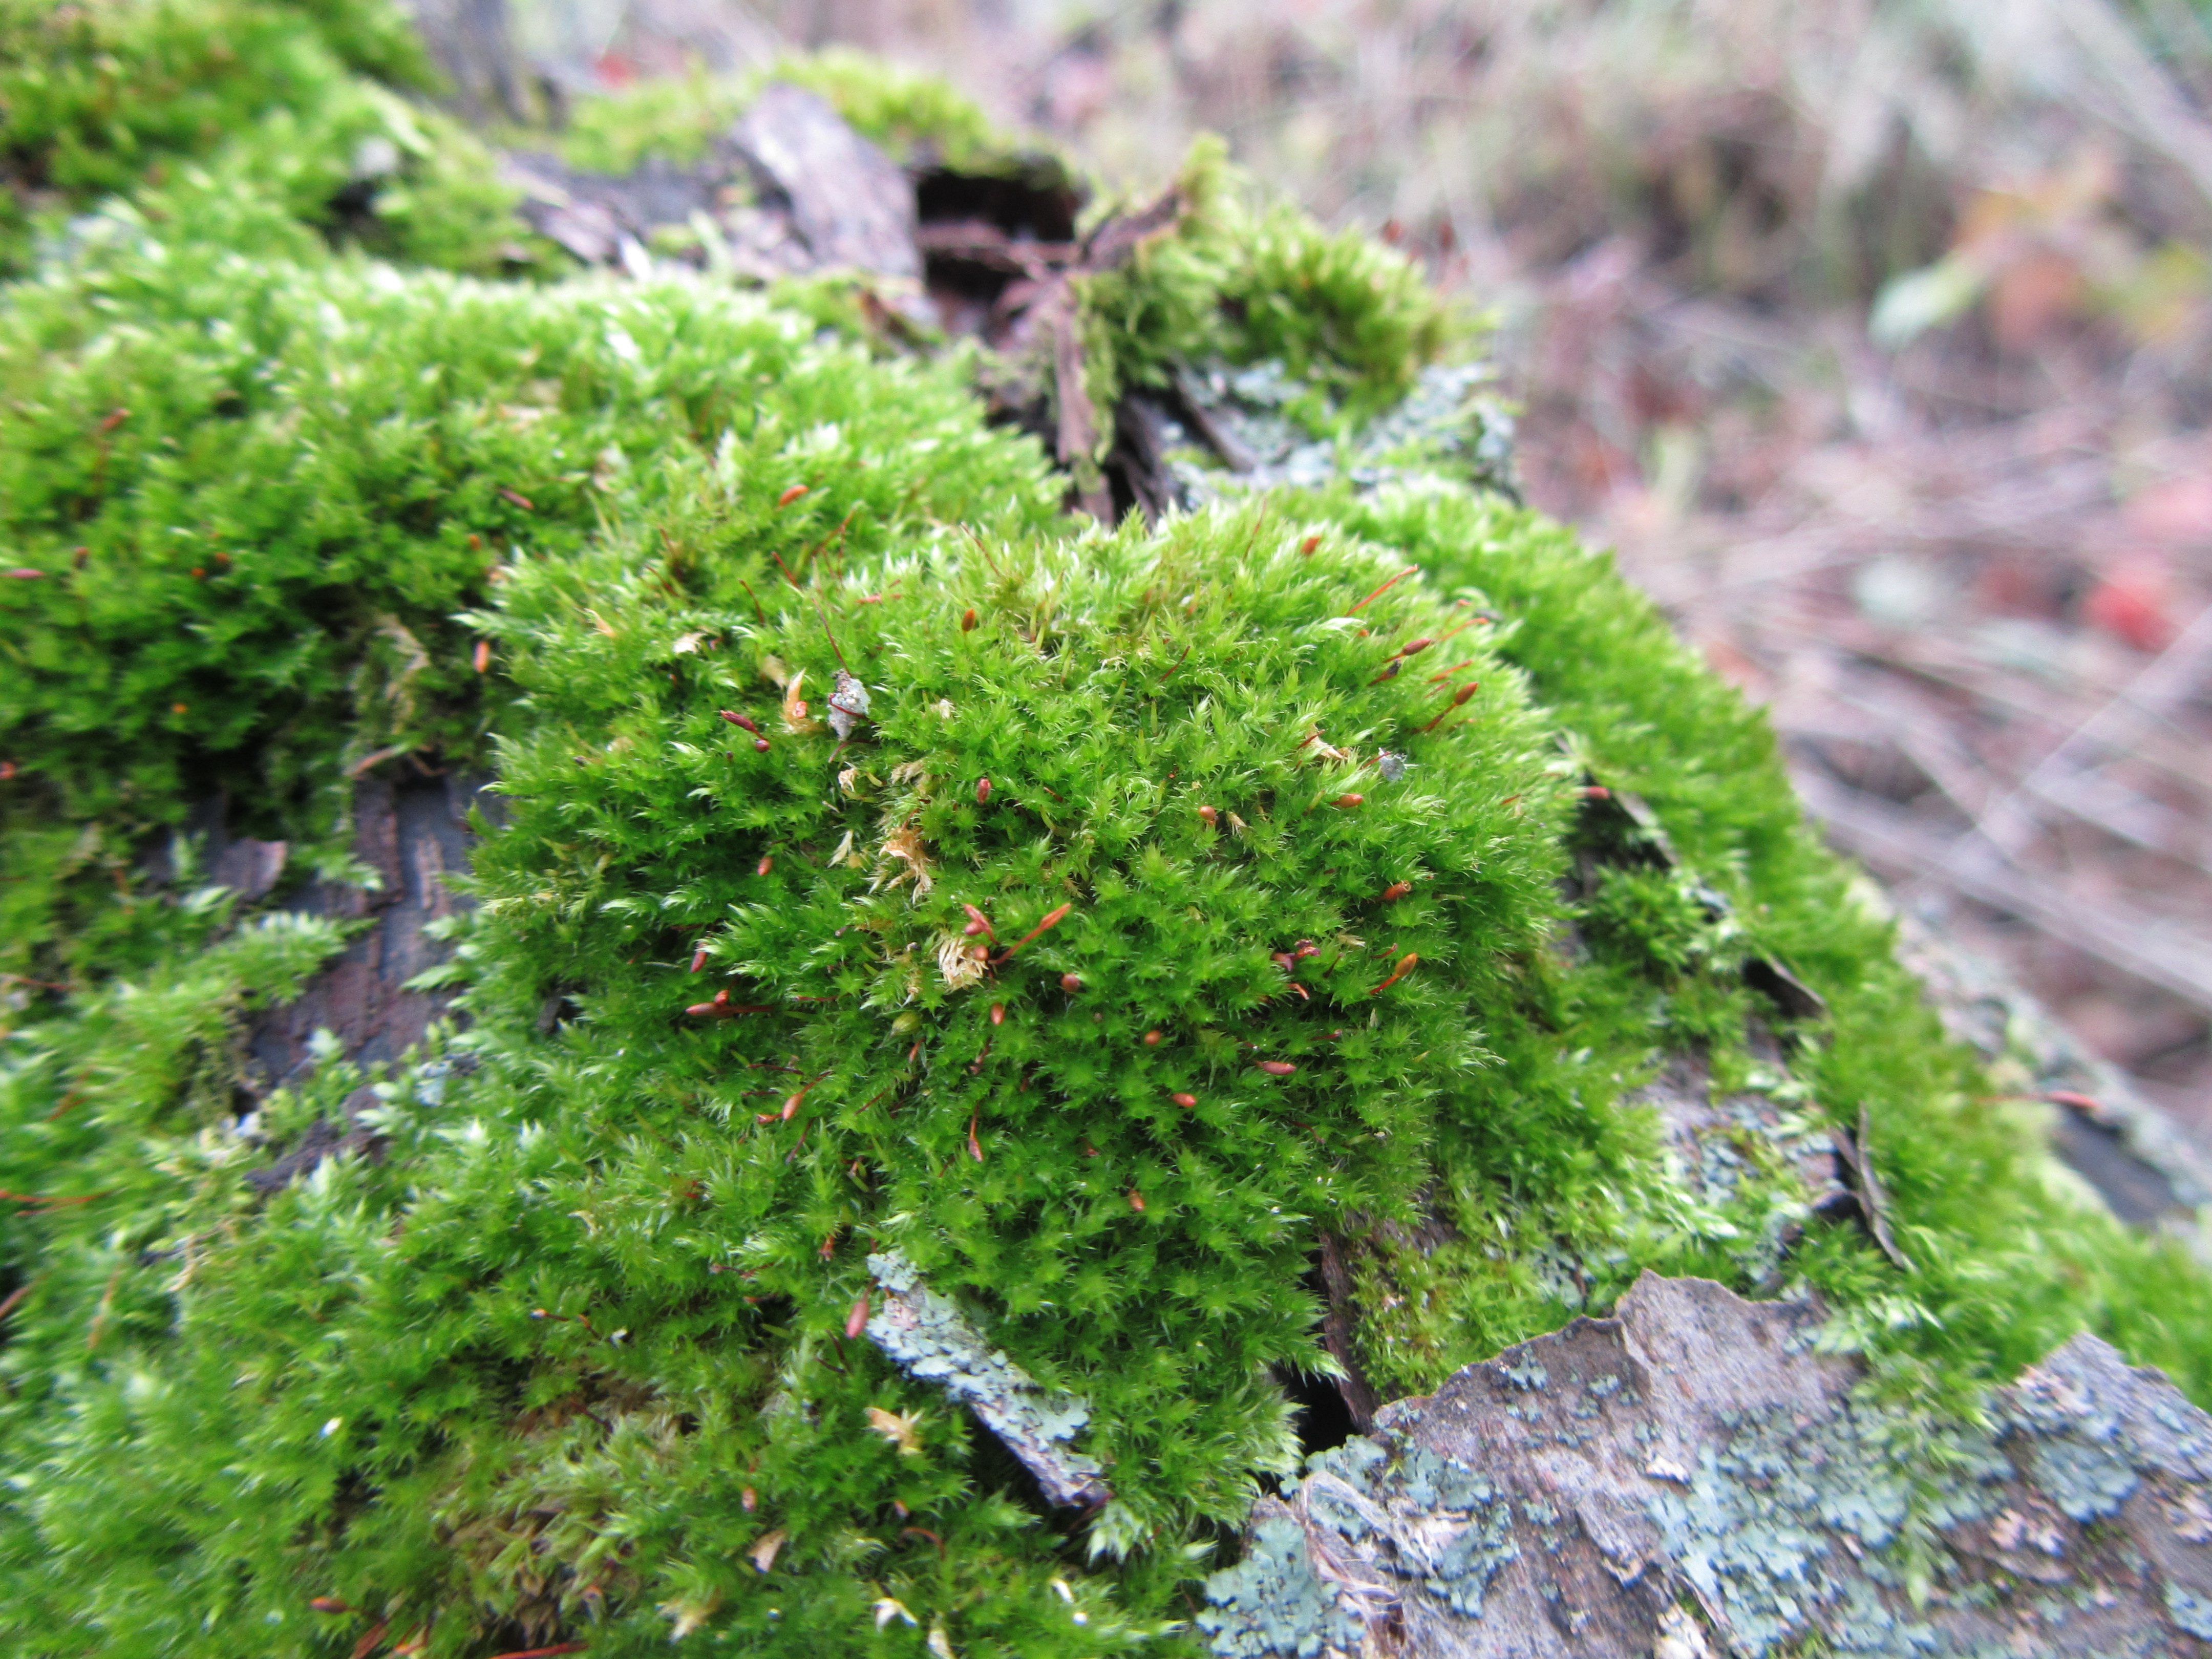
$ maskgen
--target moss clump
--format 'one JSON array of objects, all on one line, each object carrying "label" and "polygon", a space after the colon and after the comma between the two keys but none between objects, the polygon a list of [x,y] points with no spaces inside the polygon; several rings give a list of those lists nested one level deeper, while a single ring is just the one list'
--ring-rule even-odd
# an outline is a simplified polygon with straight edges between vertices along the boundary
[{"label": "moss clump", "polygon": [[1013,163],[1020,154],[973,103],[938,78],[904,72],[847,48],[832,47],[811,55],[784,58],[761,72],[715,76],[697,69],[686,76],[641,81],[617,91],[580,98],[559,140],[564,158],[578,167],[610,173],[626,173],[650,157],[688,164],[702,159],[771,81],[797,84],[822,96],[860,134],[906,167],[947,166],[974,173],[995,173]]},{"label": "moss clump", "polygon": [[1297,411],[1320,436],[1328,411],[1336,427],[1372,417],[1410,392],[1419,370],[1452,347],[1468,345],[1471,329],[1426,284],[1412,261],[1354,230],[1329,234],[1295,205],[1267,199],[1228,161],[1218,139],[1197,144],[1176,184],[1186,210],[1171,233],[1146,241],[1126,266],[1079,278],[1086,349],[1086,388],[1097,407],[1110,409],[1124,392],[1170,386],[1176,365],[1275,363],[1316,393]]},{"label": "moss clump", "polygon": [[429,64],[401,14],[380,0],[125,0],[85,7],[9,0],[0,17],[0,276],[22,271],[40,237],[66,244],[69,218],[111,198],[142,194],[162,220],[195,220],[230,246],[275,252],[268,238],[298,243],[302,231],[358,243],[380,254],[456,269],[484,269],[526,257],[506,215],[510,195],[493,180],[489,154],[439,115],[404,104],[395,93],[428,84]]},{"label": "moss clump", "polygon": [[[366,757],[436,749],[458,760],[479,751],[483,719],[471,635],[453,613],[479,599],[503,558],[573,555],[606,522],[654,512],[672,568],[723,549],[744,549],[724,579],[759,580],[778,556],[799,563],[838,526],[813,507],[776,509],[784,484],[836,474],[859,481],[840,548],[861,552],[934,515],[1034,517],[1046,511],[1036,460],[1014,446],[982,444],[974,409],[951,373],[871,365],[854,349],[816,343],[801,319],[751,301],[685,286],[617,292],[589,284],[545,293],[346,266],[311,269],[188,245],[144,243],[18,294],[0,325],[0,518],[21,574],[0,586],[11,671],[0,685],[0,749],[14,763],[7,834],[68,838],[76,866],[92,872],[217,788],[240,801],[240,828],[308,844],[343,843],[344,780]],[[58,979],[104,947],[64,913],[11,891],[6,967]],[[884,465],[922,443],[938,449],[943,469],[917,482]]]},{"label": "moss clump", "polygon": [[[667,1146],[623,1173],[647,1190],[708,1178],[716,1231],[743,1243],[690,1264],[693,1284],[716,1259],[799,1311],[786,1340],[833,1332],[867,1285],[859,1240],[902,1251],[933,1284],[994,1309],[994,1338],[1035,1376],[1091,1400],[1093,1449],[1120,1473],[1104,1534],[1127,1542],[1242,1514],[1252,1471],[1287,1467],[1284,1407],[1264,1368],[1323,1369],[1301,1279],[1308,1217],[1350,1209],[1409,1216],[1439,1119],[1479,1116],[1500,1079],[1469,1009],[1506,1000],[1549,915],[1559,789],[1515,681],[1451,609],[1402,584],[1357,617],[1345,609],[1393,574],[1374,549],[1298,554],[1303,531],[1255,511],[1142,536],[976,550],[958,538],[784,601],[763,628],[740,605],[694,610],[589,562],[535,567],[507,592],[501,622],[538,728],[501,757],[515,816],[479,860],[483,1017],[526,1019],[557,985],[589,1010],[563,1062],[577,1112],[614,1100],[626,1134],[658,1122]],[[1465,667],[1443,688],[1410,672],[1374,684],[1407,640],[1450,634]],[[844,741],[819,718],[842,657],[870,690],[868,720]],[[853,1362],[851,1387],[850,1417],[885,1386],[877,1368]],[[1483,690],[1438,732],[1407,737],[1477,679]],[[763,751],[716,714],[733,703],[769,732]],[[709,1120],[714,1174],[684,1149]],[[580,592],[597,594],[611,636],[578,616]],[[706,636],[669,677],[672,641]],[[718,1019],[710,999],[754,1012]]]},{"label": "moss clump", "polygon": [[[592,1651],[1091,1655],[1197,1650],[1184,1594],[1297,1448],[1285,1377],[1355,1363],[1388,1395],[1611,1301],[1644,1267],[1820,1291],[1900,1399],[1954,1404],[2084,1325],[2212,1393],[2212,1288],[2179,1248],[2130,1234],[2063,1194],[1890,958],[1888,932],[1801,821],[1764,725],[1570,533],[1468,483],[1481,446],[1431,439],[1454,400],[1390,402],[1452,338],[1443,311],[1391,256],[1211,191],[1199,169],[1182,225],[1082,298],[1116,387],[1218,359],[1274,362],[1357,472],[1115,532],[1073,520],[1035,443],[986,421],[963,356],[915,362],[825,331],[817,291],[738,296],[704,278],[505,287],[339,252],[274,196],[148,185],[0,305],[0,495],[19,574],[0,582],[6,1014],[0,1035],[0,1642],[27,1655],[491,1654],[589,1641]],[[369,1075],[336,1047],[241,1111],[250,1024],[342,945],[343,925],[240,907],[198,878],[189,836],[157,884],[145,848],[219,788],[236,830],[292,836],[340,877],[349,777],[399,752],[495,772],[501,823],[479,824],[473,915],[449,926],[466,1026]],[[1812,1132],[1868,1115],[1911,1270],[1810,1213],[1787,1161],[1747,1143],[1729,1193],[1692,1190],[1636,1091],[1685,1054]],[[866,1338],[885,1304],[867,1258],[899,1261],[1036,1384],[1114,1494],[1095,1514],[1052,1510],[999,1442]],[[1591,776],[1650,802],[1678,860],[1662,872],[1607,854],[1585,817]],[[1750,952],[1786,962],[1832,1010],[1778,1060],[1740,968]],[[1358,1289],[1348,1340],[1324,1348],[1309,1259],[1327,1232]]]}]

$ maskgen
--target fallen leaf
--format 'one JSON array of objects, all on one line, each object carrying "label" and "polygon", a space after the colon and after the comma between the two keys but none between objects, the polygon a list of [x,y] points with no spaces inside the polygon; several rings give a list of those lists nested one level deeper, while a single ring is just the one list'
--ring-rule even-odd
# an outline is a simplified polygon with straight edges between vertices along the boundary
[{"label": "fallen leaf", "polygon": [[784,694],[781,703],[781,718],[786,730],[796,733],[805,733],[820,729],[821,723],[811,716],[808,705],[800,694],[805,677],[804,670],[792,674],[784,686]]},{"label": "fallen leaf", "polygon": [[922,1451],[917,1431],[922,1420],[920,1413],[899,1413],[872,1406],[866,1408],[866,1414],[871,1429],[896,1444],[901,1455],[917,1455]]},{"label": "fallen leaf", "polygon": [[2162,649],[2179,630],[2169,612],[2173,597],[2170,580],[2161,563],[2130,561],[2118,565],[2103,577],[2084,601],[2084,614],[2090,623],[2137,650],[2148,652]]},{"label": "fallen leaf", "polygon": [[[672,1620],[671,1641],[679,1641],[702,1625],[719,1607],[721,1598],[720,1590],[713,1590],[702,1601],[672,1601],[659,1604],[659,1611]],[[778,1533],[770,1536],[780,1544],[782,1534]],[[774,1553],[771,1548],[769,1554],[772,1561]]]}]

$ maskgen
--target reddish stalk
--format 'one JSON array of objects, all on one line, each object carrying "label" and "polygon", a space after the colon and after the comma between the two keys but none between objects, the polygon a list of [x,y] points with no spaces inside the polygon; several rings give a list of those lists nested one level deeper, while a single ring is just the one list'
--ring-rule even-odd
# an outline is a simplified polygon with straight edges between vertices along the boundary
[{"label": "reddish stalk", "polygon": [[1419,569],[1416,567],[1408,567],[1389,579],[1345,613],[1347,617],[1357,615],[1362,609],[1407,575],[1414,574]]},{"label": "reddish stalk", "polygon": [[1396,982],[1419,963],[1419,958],[1417,953],[1407,952],[1398,963],[1390,975],[1368,994],[1370,997],[1377,995]]},{"label": "reddish stalk", "polygon": [[1027,944],[1058,925],[1072,911],[1073,904],[1064,903],[1048,913],[1030,932],[1000,953],[996,960],[1001,963],[1009,959]]}]

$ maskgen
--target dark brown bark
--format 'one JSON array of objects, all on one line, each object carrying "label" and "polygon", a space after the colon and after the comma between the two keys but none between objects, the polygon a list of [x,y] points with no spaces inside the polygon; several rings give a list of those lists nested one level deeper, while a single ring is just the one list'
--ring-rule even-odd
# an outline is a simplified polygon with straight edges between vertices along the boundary
[{"label": "dark brown bark", "polygon": [[1320,1235],[1319,1270],[1326,1301],[1321,1332],[1323,1347],[1343,1370],[1334,1384],[1350,1414],[1355,1429],[1362,1434],[1370,1431],[1382,1401],[1360,1365],[1353,1342],[1358,1320],[1356,1291],[1342,1240],[1334,1232],[1324,1231]]},{"label": "dark brown bark", "polygon": [[436,993],[407,989],[406,981],[446,958],[446,950],[423,929],[467,901],[453,893],[447,878],[466,869],[471,840],[466,814],[477,792],[451,775],[392,781],[370,776],[356,786],[355,856],[377,874],[380,888],[319,883],[302,894],[295,908],[317,915],[370,922],[291,1004],[265,1012],[248,1031],[249,1051],[273,1082],[295,1078],[313,1063],[310,1041],[317,1029],[327,1028],[338,1038],[347,1058],[366,1064],[395,1061],[421,1039],[447,1000]]}]

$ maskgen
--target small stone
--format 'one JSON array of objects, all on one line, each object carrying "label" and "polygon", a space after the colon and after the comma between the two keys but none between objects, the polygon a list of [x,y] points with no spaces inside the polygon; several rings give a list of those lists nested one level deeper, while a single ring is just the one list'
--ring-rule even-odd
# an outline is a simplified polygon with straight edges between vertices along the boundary
[{"label": "small stone", "polygon": [[836,672],[835,687],[828,701],[828,720],[841,741],[848,739],[860,720],[866,716],[870,707],[869,694],[860,681],[842,668]]}]

